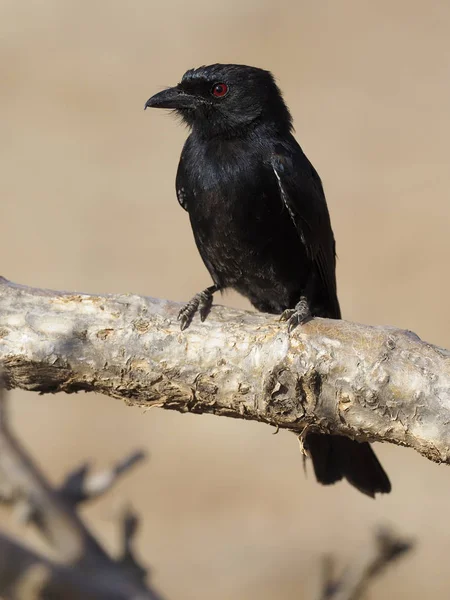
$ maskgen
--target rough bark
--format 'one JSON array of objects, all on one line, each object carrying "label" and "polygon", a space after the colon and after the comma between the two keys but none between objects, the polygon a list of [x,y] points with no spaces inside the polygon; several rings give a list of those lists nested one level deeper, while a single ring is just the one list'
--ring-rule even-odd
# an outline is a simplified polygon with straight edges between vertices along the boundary
[{"label": "rough bark", "polygon": [[180,307],[177,303],[132,295],[100,296],[35,289],[0,280],[0,363],[4,369],[8,386],[46,393],[92,391],[123,399],[130,405],[157,406],[182,412],[208,413],[263,422],[301,434],[308,427],[318,431],[344,435],[360,440],[390,442],[411,447],[435,462],[450,462],[450,352],[422,341],[413,333],[394,328],[372,326],[317,318],[288,334],[286,326],[273,316],[215,306],[203,324],[197,317],[186,331],[181,332],[176,318]]}]

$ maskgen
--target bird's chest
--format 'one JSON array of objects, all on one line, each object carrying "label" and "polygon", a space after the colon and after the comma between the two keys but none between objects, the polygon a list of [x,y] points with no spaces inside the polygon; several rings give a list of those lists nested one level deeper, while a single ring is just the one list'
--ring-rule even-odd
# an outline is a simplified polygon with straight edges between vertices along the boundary
[{"label": "bird's chest", "polygon": [[251,171],[243,172],[238,168],[232,174],[226,169],[209,176],[196,187],[195,200],[189,210],[192,227],[197,240],[215,250],[226,249],[228,254],[232,253],[239,254],[244,248],[249,252],[257,253],[265,246],[272,236],[278,219],[283,210],[283,206],[276,197],[270,194],[270,190],[265,190],[257,171]]},{"label": "bird's chest", "polygon": [[266,180],[263,158],[253,153],[250,147],[236,142],[232,144],[203,145],[194,158],[194,163],[191,170],[191,187],[193,191],[193,201],[189,209],[192,224],[194,229],[200,228],[205,238],[212,242],[227,239],[234,239],[244,244],[247,239],[253,244],[257,242],[256,236],[270,229],[270,223],[274,216],[283,209],[281,202],[271,194],[273,183]]},{"label": "bird's chest", "polygon": [[261,282],[281,272],[288,255],[293,252],[298,255],[300,241],[286,209],[279,195],[276,179],[270,177],[271,173],[260,164],[241,155],[239,159],[228,160],[218,164],[216,160],[211,164],[205,159],[203,172],[193,183],[194,197],[189,209],[191,223],[197,245],[206,264],[216,279],[224,284],[233,285],[244,279],[248,280],[254,278]]}]

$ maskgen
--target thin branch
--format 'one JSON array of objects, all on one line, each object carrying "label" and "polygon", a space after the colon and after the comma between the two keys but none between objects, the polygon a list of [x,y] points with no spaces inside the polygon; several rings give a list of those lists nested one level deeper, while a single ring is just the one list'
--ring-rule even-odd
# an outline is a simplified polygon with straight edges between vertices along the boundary
[{"label": "thin branch", "polygon": [[322,575],[322,591],[320,595],[320,600],[358,600],[363,597],[366,590],[373,579],[383,573],[386,568],[413,548],[412,542],[399,537],[387,529],[382,529],[377,532],[368,548],[358,556],[355,560],[342,574],[339,578],[333,576],[334,565],[331,557],[325,557]]},{"label": "thin branch", "polygon": [[93,474],[89,473],[91,466],[88,462],[83,464],[68,475],[59,490],[59,494],[63,496],[67,502],[75,506],[80,503],[97,498],[107,492],[118,480],[123,475],[140,462],[146,458],[146,453],[142,450],[134,452],[124,459],[120,460],[110,468],[97,472]]},{"label": "thin branch", "polygon": [[134,547],[134,542],[140,526],[140,520],[138,515],[128,506],[122,515],[121,522],[122,552],[121,556],[118,561],[124,568],[132,572],[137,579],[142,581],[149,576],[149,569],[144,567],[136,557],[136,553]]},{"label": "thin branch", "polygon": [[307,426],[317,431],[345,435],[360,440],[391,442],[413,448],[431,460],[450,463],[450,352],[423,342],[413,333],[389,327],[376,327],[316,318],[288,335],[287,328],[274,316],[215,307],[204,324],[196,318],[186,332],[181,332],[176,318],[179,304],[131,295],[97,296],[34,289],[0,280],[0,363],[4,368],[8,387],[47,392],[93,391],[124,399],[129,405],[158,406],[183,412],[209,413],[264,422],[301,434]]}]

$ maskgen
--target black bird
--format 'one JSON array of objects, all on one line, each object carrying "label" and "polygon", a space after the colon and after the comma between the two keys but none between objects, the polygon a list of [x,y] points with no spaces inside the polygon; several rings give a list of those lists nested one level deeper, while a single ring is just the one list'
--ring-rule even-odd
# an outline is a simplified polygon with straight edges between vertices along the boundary
[{"label": "black bird", "polygon": [[[214,283],[197,295],[180,311],[182,329],[188,326],[197,310],[204,321],[211,307],[215,291],[233,288],[248,298],[257,310],[282,315],[291,328],[315,316],[340,319],[341,315],[337,296],[335,270],[335,243],[321,179],[293,136],[292,118],[272,74],[266,70],[242,65],[215,64],[187,71],[178,85],[156,94],[147,101],[145,107],[173,109],[192,130],[183,148],[176,178],[177,199],[188,213],[198,249]],[[373,497],[377,492],[388,493],[391,488],[388,478],[368,443],[359,443],[346,437],[309,433],[304,443],[312,459],[317,480],[323,484],[331,484],[344,478],[362,492]]]}]

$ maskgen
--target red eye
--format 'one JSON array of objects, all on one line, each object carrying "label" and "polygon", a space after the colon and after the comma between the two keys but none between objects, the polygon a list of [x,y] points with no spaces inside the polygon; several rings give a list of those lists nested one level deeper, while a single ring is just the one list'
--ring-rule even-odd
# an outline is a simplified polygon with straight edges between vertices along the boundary
[{"label": "red eye", "polygon": [[224,97],[228,92],[228,86],[224,83],[215,83],[212,89],[212,94],[216,97]]}]

